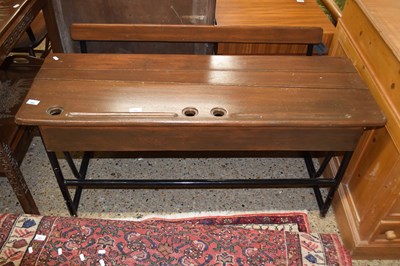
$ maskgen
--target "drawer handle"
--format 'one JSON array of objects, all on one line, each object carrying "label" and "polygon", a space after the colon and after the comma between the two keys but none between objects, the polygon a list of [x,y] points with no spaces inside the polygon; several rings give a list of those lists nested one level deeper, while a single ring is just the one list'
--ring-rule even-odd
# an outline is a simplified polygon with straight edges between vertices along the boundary
[{"label": "drawer handle", "polygon": [[385,232],[386,239],[389,240],[393,240],[397,238],[397,236],[395,232],[396,231],[390,230],[389,230]]}]

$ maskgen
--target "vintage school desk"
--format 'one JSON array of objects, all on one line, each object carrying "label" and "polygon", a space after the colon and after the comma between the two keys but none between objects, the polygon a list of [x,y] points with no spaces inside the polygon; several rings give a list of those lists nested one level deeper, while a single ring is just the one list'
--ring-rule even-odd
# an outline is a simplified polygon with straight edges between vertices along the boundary
[{"label": "vintage school desk", "polygon": [[[364,131],[385,125],[385,118],[348,59],[330,57],[270,56],[147,55],[73,54],[57,54],[47,58],[16,118],[18,124],[38,126],[59,185],[71,215],[76,215],[82,188],[200,188],[309,187],[314,189],[322,216],[326,214],[352,153]],[[297,151],[303,152],[310,177],[290,179],[171,180],[115,179],[99,180],[85,179],[91,151],[266,151],[264,150]],[[331,158],[339,152],[343,157],[342,162],[334,179],[320,178],[321,174]],[[63,152],[77,179],[65,179],[58,163],[56,152]],[[312,151],[328,151],[319,171],[315,169],[312,160]],[[74,166],[70,153],[74,151],[86,151],[80,170]],[[330,187],[327,199],[323,200],[319,187]],[[67,187],[78,187],[73,199]]]}]

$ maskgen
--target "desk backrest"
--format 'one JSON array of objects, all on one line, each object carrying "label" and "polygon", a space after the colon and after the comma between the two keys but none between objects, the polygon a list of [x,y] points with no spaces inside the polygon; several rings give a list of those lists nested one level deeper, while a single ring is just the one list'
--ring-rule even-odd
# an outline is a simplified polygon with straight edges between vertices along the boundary
[{"label": "desk backrest", "polygon": [[[72,40],[70,34],[70,26],[74,23],[108,23],[149,24],[182,24],[211,25],[215,24],[215,6],[216,0],[116,0],[49,0],[45,12],[47,25],[49,25],[49,36],[52,43],[53,52],[63,53],[80,52],[79,43]],[[203,43],[176,44],[164,43],[135,43],[119,42],[107,43],[103,42],[101,43],[91,43],[88,48],[90,52],[111,53],[174,53],[177,51],[185,53],[207,53],[209,50],[207,45]]]},{"label": "desk backrest", "polygon": [[109,41],[141,42],[152,41],[156,42],[163,41],[172,43],[177,42],[183,42],[190,43],[194,42],[203,43],[261,43],[284,44],[303,44],[308,45],[307,55],[311,55],[313,45],[321,43],[322,37],[322,29],[318,27],[268,26],[229,26],[207,25],[172,25],[150,24],[107,24],[82,23],[78,24],[72,24],[71,29],[72,40],[81,41],[82,52],[87,52],[86,41]]}]

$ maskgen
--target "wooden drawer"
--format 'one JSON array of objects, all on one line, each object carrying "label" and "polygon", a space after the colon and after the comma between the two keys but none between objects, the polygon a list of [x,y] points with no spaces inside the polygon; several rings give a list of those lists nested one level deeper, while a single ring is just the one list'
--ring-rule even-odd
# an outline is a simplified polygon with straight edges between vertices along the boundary
[{"label": "wooden drawer", "polygon": [[395,245],[400,247],[400,225],[398,222],[390,221],[381,221],[376,231],[372,236],[370,243],[379,244],[386,244],[390,243],[390,246]]},{"label": "wooden drawer", "polygon": [[367,240],[376,226],[377,222],[386,216],[388,211],[391,207],[398,196],[399,184],[400,180],[394,177],[400,170],[400,153],[394,144],[385,127],[374,131],[369,138],[359,159],[359,164],[351,165],[349,169],[351,173],[352,177],[348,182],[347,188],[351,191],[350,195],[358,226],[361,239]]}]

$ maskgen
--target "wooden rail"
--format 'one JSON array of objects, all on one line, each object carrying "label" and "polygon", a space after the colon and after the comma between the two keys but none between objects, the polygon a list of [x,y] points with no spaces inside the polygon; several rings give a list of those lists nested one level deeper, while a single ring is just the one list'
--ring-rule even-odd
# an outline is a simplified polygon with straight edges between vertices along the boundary
[{"label": "wooden rail", "polygon": [[334,0],[321,0],[321,2],[328,11],[329,12],[331,16],[334,21],[335,26],[339,18],[341,18],[341,10]]},{"label": "wooden rail", "polygon": [[71,25],[71,35],[73,40],[100,41],[156,41],[179,42],[235,42],[258,43],[285,43],[308,44],[317,44],[321,42],[323,30],[318,27],[290,27],[270,26],[221,26],[199,25],[172,25],[150,24],[90,24],[76,23]]}]

